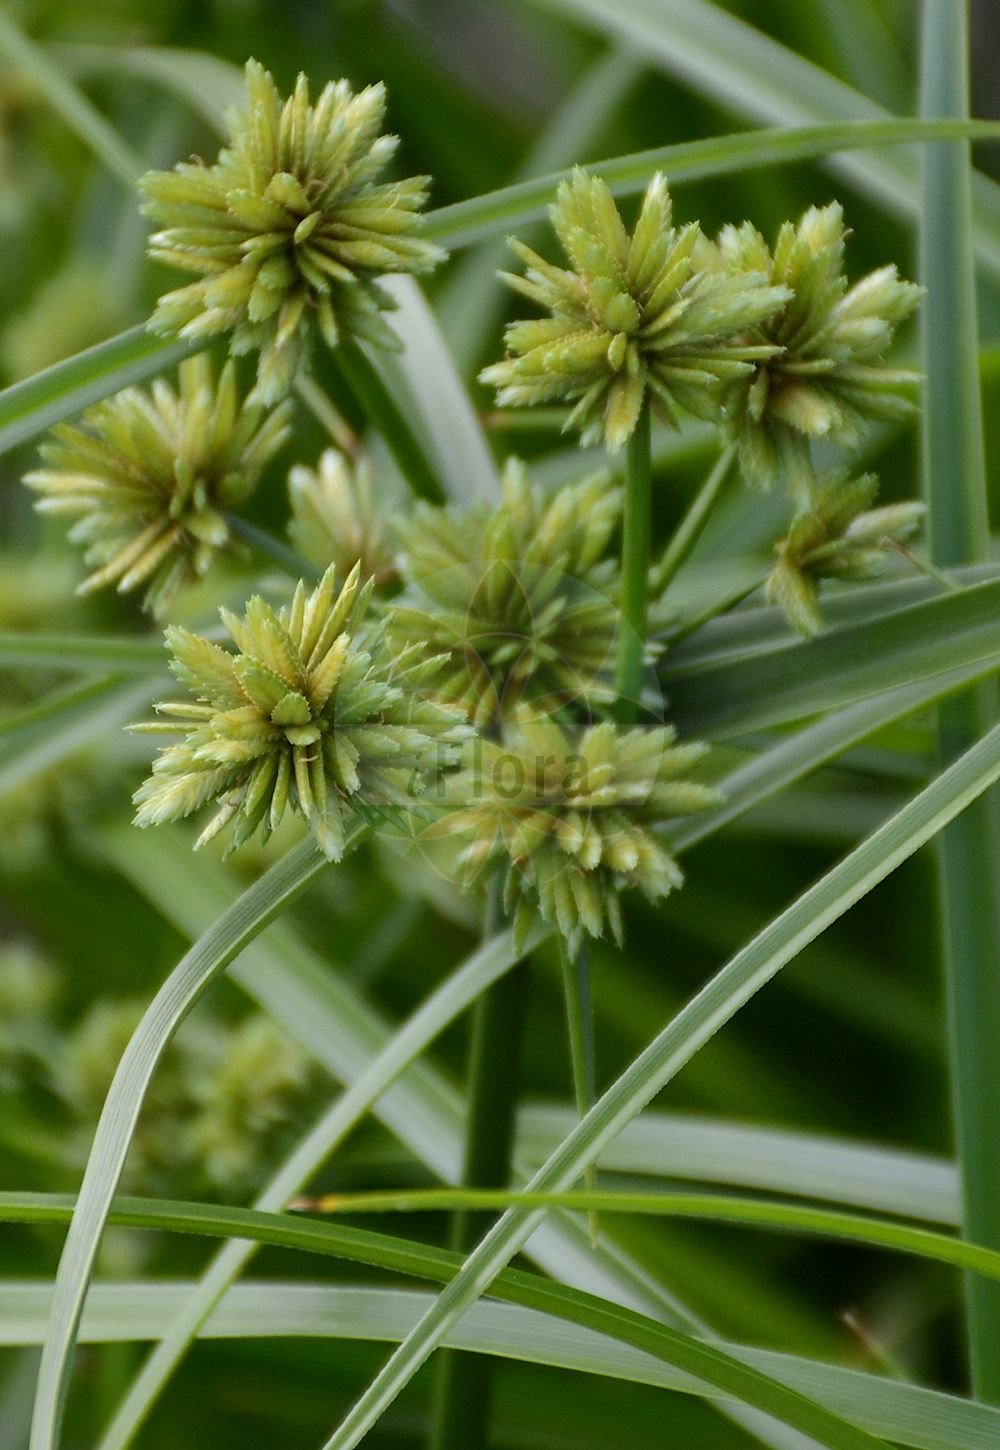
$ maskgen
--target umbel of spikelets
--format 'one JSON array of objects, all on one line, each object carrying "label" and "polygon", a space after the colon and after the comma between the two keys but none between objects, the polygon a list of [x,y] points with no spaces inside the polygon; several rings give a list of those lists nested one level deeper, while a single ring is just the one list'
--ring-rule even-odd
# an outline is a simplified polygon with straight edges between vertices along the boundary
[{"label": "umbel of spikelets", "polygon": [[570,263],[569,270],[554,266],[519,241],[511,243],[528,268],[525,277],[503,274],[510,286],[551,314],[544,319],[512,323],[505,335],[509,357],[483,370],[482,381],[495,385],[501,407],[568,401],[574,405],[566,428],[580,428],[582,443],[603,440],[610,451],[619,450],[631,436],[646,400],[665,422],[674,424],[676,404],[701,417],[718,418],[720,384],[751,373],[751,364],[776,352],[776,344],[750,340],[745,333],[775,312],[790,295],[784,287],[771,285],[765,273],[705,271],[696,256],[701,231],[695,222],[675,230],[667,182],[659,173],[648,186],[634,231],[629,235],[606,183],[578,168],[560,187],[549,216]]},{"label": "umbel of spikelets", "polygon": [[839,202],[809,208],[797,223],[787,222],[780,227],[772,249],[750,222],[724,228],[716,243],[704,243],[703,256],[725,274],[764,276],[787,291],[787,302],[753,328],[753,340],[773,348],[727,388],[725,398],[725,431],[738,445],[739,468],[748,484],[767,489],[782,481],[802,503],[808,502],[814,479],[810,450],[811,441],[824,438],[844,448],[855,448],[869,419],[893,419],[910,415],[914,405],[898,391],[919,377],[907,369],[885,367],[882,360],[892,344],[896,327],[913,313],[923,289],[900,278],[894,264],[877,269],[849,287],[844,268],[846,230]]},{"label": "umbel of spikelets", "polygon": [[217,809],[197,842],[199,846],[230,825],[230,851],[247,841],[258,828],[265,840],[289,807],[305,817],[320,849],[332,860],[341,857],[350,825],[412,808],[428,777],[449,760],[452,745],[465,735],[456,709],[434,702],[420,687],[437,664],[414,647],[391,655],[376,637],[361,634],[372,585],[361,586],[357,567],[338,591],[332,566],[311,594],[300,581],[290,605],[277,610],[255,595],[242,618],[219,611],[237,649],[232,652],[178,626],[167,629],[172,671],[196,699],[159,704],[160,721],[132,728],[151,733],[177,733],[184,737],[161,752],[136,796],[136,825],[147,826],[186,817],[211,802]]},{"label": "umbel of spikelets", "polygon": [[839,470],[818,483],[813,503],[794,519],[786,536],[776,546],[777,562],[766,584],[767,599],[780,606],[796,630],[811,637],[823,628],[819,606],[819,588],[821,579],[861,581],[877,577],[884,569],[889,548],[910,538],[918,529],[926,507],[922,503],[910,500],[873,509],[879,486],[878,476],[870,473],[853,477]]},{"label": "umbel of spikelets", "polygon": [[426,271],[444,256],[440,249],[416,236],[428,183],[424,176],[391,182],[379,179],[399,144],[396,137],[381,134],[387,100],[381,83],[354,94],[346,80],[328,84],[310,106],[307,79],[300,73],[292,96],[283,101],[269,73],[253,59],[246,66],[247,107],[228,113],[229,144],[211,166],[198,161],[180,163],[171,171],[151,171],[141,180],[145,211],[160,227],[150,241],[151,256],[196,275],[200,280],[163,295],[150,324],[157,331],[191,338],[230,332],[233,353],[259,353],[257,393],[267,403],[284,395],[304,360],[314,323],[329,347],[354,337],[393,347],[396,339],[379,314],[394,304],[377,279],[384,274]]},{"label": "umbel of spikelets", "polygon": [[206,354],[181,362],[177,390],[160,378],[149,391],[133,386],[85,411],[80,424],[60,423],[40,450],[46,467],[28,473],[24,482],[39,494],[38,510],[77,518],[69,537],[85,546],[85,561],[94,569],[79,587],[81,593],[114,584],[121,593],[145,586],[143,606],[162,617],[182,587],[205,574],[217,551],[233,542],[224,511],[242,504],[254,489],[265,466],[290,434],[287,403],[267,413],[260,404],[241,402],[232,363],[225,365],[216,386]]},{"label": "umbel of spikelets", "polygon": [[479,724],[489,723],[529,700],[535,713],[612,699],[618,612],[616,607],[617,565],[609,550],[621,516],[621,492],[600,472],[551,493],[530,480],[522,463],[511,459],[504,469],[500,507],[444,508],[419,503],[407,523],[398,567],[407,588],[390,613],[392,636],[442,658],[436,684],[443,696],[458,701]]},{"label": "umbel of spikelets", "polygon": [[574,954],[586,935],[600,938],[608,929],[620,946],[623,938],[619,891],[637,888],[652,902],[682,884],[681,869],[654,828],[662,822],[717,804],[719,797],[712,788],[683,778],[708,748],[699,743],[676,744],[672,727],[625,729],[607,722],[578,730],[524,715],[507,724],[501,741],[478,737],[465,746],[464,767],[446,786],[453,808],[426,830],[425,838],[459,842],[455,871],[463,887],[472,887],[494,868],[503,872],[505,907],[522,941],[534,916],[557,928]]}]

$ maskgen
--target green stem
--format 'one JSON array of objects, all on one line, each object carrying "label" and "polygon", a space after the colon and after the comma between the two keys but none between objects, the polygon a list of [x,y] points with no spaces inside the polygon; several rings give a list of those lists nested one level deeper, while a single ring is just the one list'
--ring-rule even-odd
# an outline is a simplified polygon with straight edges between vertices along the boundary
[{"label": "green stem", "polygon": [[[515,1125],[528,974],[525,964],[520,964],[476,1000],[469,1060],[468,1113],[462,1183],[469,1188],[504,1188],[509,1180]],[[482,1450],[487,1445],[493,1372],[488,1357],[442,1351],[431,1441],[432,1450]],[[450,1246],[464,1255],[471,1250],[490,1224],[490,1215],[462,1208],[453,1217]],[[499,875],[492,884],[484,921],[484,940],[496,933],[502,920]]]},{"label": "green stem", "polygon": [[652,571],[650,586],[654,598],[660,596],[673,580],[703,532],[713,507],[729,475],[736,451],[736,445],[731,443],[725,446],[695,497],[658,563]]},{"label": "green stem", "polygon": [[651,440],[649,407],[644,406],[627,447],[625,474],[625,496],[622,553],[622,579],[616,681],[620,721],[631,724],[638,718],[644,662],[649,576],[651,515]]},{"label": "green stem", "polygon": [[[968,143],[954,142],[926,147],[919,238],[921,277],[929,292],[923,312],[924,411],[922,441],[932,563],[945,569],[989,558],[989,527],[978,372],[971,204],[971,164]],[[1000,824],[994,792],[980,798],[937,838],[937,856],[949,1026],[953,1107],[963,1203],[962,1235],[980,1245],[1000,1249],[1000,1159],[996,1131],[996,1107],[1000,1094],[1000,912],[996,885],[1000,867]],[[921,111],[924,116],[968,116],[968,6],[960,0],[923,0]],[[973,1390],[978,1398],[1000,1404],[1000,1288],[969,1277],[966,1284],[967,1325]],[[989,729],[1000,714],[996,682],[988,681],[940,706],[937,743],[942,764],[949,762]]]},{"label": "green stem", "polygon": [[271,560],[294,580],[302,579],[312,583],[318,582],[321,572],[318,567],[275,536],[233,513],[226,513],[225,520],[230,529],[260,553]]},{"label": "green stem", "polygon": [[[575,1102],[578,1116],[582,1119],[593,1105],[596,1098],[592,1001],[589,964],[589,947],[584,943],[574,958],[570,957],[561,936],[559,942]],[[597,1191],[597,1169],[592,1165],[585,1172],[584,1183],[587,1191]],[[598,1232],[596,1212],[590,1211],[588,1217],[592,1246],[596,1248]]]},{"label": "green stem", "polygon": [[380,373],[359,345],[344,342],[332,354],[340,375],[362,409],[367,419],[383,439],[413,492],[420,497],[436,503],[444,503],[445,496],[442,486],[415,431],[397,404]]},{"label": "green stem", "polygon": [[314,378],[307,374],[302,374],[296,379],[295,389],[300,399],[328,434],[333,442],[340,451],[352,457],[357,455],[359,448],[359,440],[349,424]]}]

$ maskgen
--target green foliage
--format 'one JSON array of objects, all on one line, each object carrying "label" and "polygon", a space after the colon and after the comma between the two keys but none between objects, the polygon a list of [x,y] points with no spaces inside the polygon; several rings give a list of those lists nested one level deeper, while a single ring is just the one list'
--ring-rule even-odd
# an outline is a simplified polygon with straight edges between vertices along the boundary
[{"label": "green foliage", "polygon": [[390,183],[378,179],[396,150],[396,138],[381,134],[386,105],[384,86],[374,84],[355,95],[346,81],[328,84],[311,106],[306,76],[300,73],[292,97],[283,101],[268,71],[252,60],[246,69],[246,111],[229,113],[230,142],[213,165],[181,163],[171,172],[148,172],[140,184],[146,199],[143,210],[162,228],[151,239],[151,256],[201,276],[201,280],[162,296],[151,323],[155,330],[194,339],[228,332],[233,353],[259,353],[256,395],[267,405],[282,397],[307,361],[314,323],[329,348],[346,339],[364,339],[380,346],[398,345],[379,314],[393,303],[376,279],[387,273],[428,271],[442,259],[441,249],[414,236],[426,195],[425,177]]},{"label": "green foliage", "polygon": [[[4,1443],[55,1450],[261,1444],[974,1450],[997,1441],[992,787],[1000,770],[992,691],[1000,652],[978,397],[990,418],[996,382],[994,281],[1000,272],[1000,188],[969,171],[964,144],[1000,128],[964,119],[964,6],[926,0],[920,120],[910,110],[911,8],[865,0],[740,17],[735,0],[524,0],[459,17],[462,6],[267,7],[33,4],[0,17],[0,449],[8,488],[0,575],[0,1424]],[[917,376],[902,329],[921,297],[887,260],[907,257],[916,220],[921,242],[931,565],[914,494]],[[943,832],[951,1003],[962,1012],[959,1050],[944,1040],[924,846]],[[480,374],[509,412],[482,412],[476,369],[497,352],[506,288],[489,285],[503,231],[516,231],[522,275],[505,277],[539,315],[507,328],[507,357]],[[460,1210],[395,1225],[399,1239],[285,1211]],[[438,1345],[452,1354],[438,1408],[398,1394]],[[945,1158],[949,1068],[963,1121],[958,1165]],[[252,1284],[236,1283],[259,1244],[285,1255]],[[227,1239],[205,1266],[178,1233]],[[43,1345],[33,1411],[27,1399],[28,1345]],[[192,284],[155,299],[161,261]],[[428,281],[446,247],[485,246]],[[56,427],[36,467],[12,450]],[[921,213],[918,159],[926,153],[933,206]],[[943,706],[943,769],[934,754],[933,716]],[[977,351],[972,248],[982,263]],[[413,1276],[445,1285],[441,1298],[409,1286]]]}]

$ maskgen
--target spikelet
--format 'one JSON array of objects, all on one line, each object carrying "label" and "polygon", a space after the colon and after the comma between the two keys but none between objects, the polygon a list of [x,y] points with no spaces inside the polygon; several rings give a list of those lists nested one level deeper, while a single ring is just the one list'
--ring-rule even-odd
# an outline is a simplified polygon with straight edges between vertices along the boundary
[{"label": "spikelet", "polygon": [[894,265],[881,267],[849,287],[844,268],[846,230],[839,202],[809,208],[797,223],[787,222],[779,229],[773,250],[750,223],[724,228],[716,243],[704,243],[701,254],[707,266],[726,276],[762,275],[787,290],[788,302],[753,329],[753,340],[772,350],[726,389],[724,430],[737,445],[741,473],[748,484],[766,490],[782,482],[804,506],[809,502],[814,481],[810,441],[823,438],[849,450],[857,446],[867,420],[908,417],[914,406],[899,390],[917,381],[918,374],[881,364],[897,328],[915,310],[923,289],[900,278]]},{"label": "spikelet", "polygon": [[696,254],[701,233],[697,223],[674,229],[671,200],[664,177],[658,173],[648,185],[636,227],[629,236],[606,183],[579,168],[560,187],[550,216],[571,268],[555,267],[519,241],[511,244],[528,269],[525,277],[502,274],[513,289],[551,314],[544,319],[512,323],[505,335],[509,357],[483,370],[482,381],[496,386],[499,406],[518,406],[565,401],[575,404],[566,427],[580,429],[583,444],[602,440],[613,453],[629,440],[646,400],[661,419],[673,426],[677,404],[700,417],[718,419],[721,384],[751,374],[753,362],[774,352],[774,345],[749,342],[747,331],[773,314],[790,296],[785,287],[770,285],[764,273],[710,273],[699,267]]},{"label": "spikelet", "polygon": [[224,511],[242,504],[254,489],[266,465],[289,436],[289,404],[282,404],[268,414],[260,405],[240,401],[232,362],[225,366],[216,385],[207,354],[181,362],[177,392],[161,378],[147,391],[133,386],[86,411],[80,424],[60,423],[40,451],[47,467],[27,473],[24,482],[40,495],[38,510],[77,518],[69,537],[85,546],[85,560],[93,570],[78,588],[82,594],[112,584],[122,593],[144,587],[143,605],[159,618],[167,614],[179,590],[205,574],[217,552],[233,542]]},{"label": "spikelet", "polygon": [[860,581],[877,577],[884,568],[889,547],[914,535],[926,510],[921,502],[908,501],[872,509],[878,490],[878,477],[869,473],[854,478],[842,471],[830,474],[818,484],[813,504],[794,519],[788,533],[776,546],[778,560],[765,586],[768,599],[782,608],[793,627],[806,636],[814,636],[823,628],[819,604],[819,583],[822,578]]},{"label": "spikelet", "polygon": [[332,860],[340,859],[352,823],[411,809],[428,776],[449,762],[453,747],[466,733],[456,708],[438,703],[420,688],[434,662],[412,647],[391,655],[380,634],[366,641],[362,631],[372,583],[362,586],[357,565],[338,591],[332,565],[310,594],[300,580],[290,605],[277,610],[255,595],[242,618],[219,611],[237,648],[235,654],[177,625],[166,631],[173,673],[196,697],[196,703],[166,702],[158,707],[162,720],[133,728],[150,734],[177,733],[185,738],[161,751],[148,778],[135,794],[137,826],[148,826],[187,817],[212,801],[217,810],[196,844],[205,844],[228,825],[232,851],[258,831],[265,841],[289,807],[304,816],[320,849]]},{"label": "spikelet", "polygon": [[232,353],[258,353],[257,395],[267,404],[283,396],[307,360],[311,337],[317,330],[330,348],[348,339],[361,339],[391,348],[399,344],[379,314],[394,304],[377,279],[384,274],[424,272],[437,264],[444,252],[416,236],[428,187],[424,176],[389,182],[378,179],[396,150],[397,138],[380,134],[386,110],[385,88],[379,83],[354,94],[346,80],[329,83],[310,106],[307,79],[300,73],[292,97],[283,101],[269,73],[253,59],[246,66],[247,108],[227,115],[231,141],[211,166],[198,161],[180,163],[171,171],[150,171],[139,182],[146,199],[143,209],[159,226],[150,243],[150,256],[198,276],[198,280],[162,296],[150,324],[155,331],[194,339],[229,333]]}]

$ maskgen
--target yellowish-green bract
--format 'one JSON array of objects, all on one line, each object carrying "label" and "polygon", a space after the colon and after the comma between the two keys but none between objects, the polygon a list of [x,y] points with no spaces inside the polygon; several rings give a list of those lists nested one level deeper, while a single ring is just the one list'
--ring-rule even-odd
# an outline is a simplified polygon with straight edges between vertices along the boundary
[{"label": "yellowish-green bract", "polygon": [[715,243],[703,242],[700,253],[704,265],[724,275],[764,276],[773,284],[787,289],[788,302],[752,328],[752,340],[772,349],[724,390],[724,434],[737,443],[741,473],[750,485],[768,489],[780,482],[804,504],[810,503],[815,479],[810,450],[811,441],[824,438],[846,449],[856,448],[867,420],[901,418],[913,413],[913,404],[898,390],[919,380],[916,372],[881,365],[897,327],[915,310],[923,289],[900,278],[894,264],[879,268],[849,287],[844,266],[846,231],[841,204],[835,202],[821,208],[810,207],[797,222],[780,226],[772,249],[750,222],[724,228]]},{"label": "yellowish-green bract", "polygon": [[623,931],[618,891],[636,887],[652,902],[682,884],[682,872],[654,827],[670,819],[715,805],[720,798],[712,788],[683,778],[708,749],[701,743],[676,744],[671,726],[624,729],[608,721],[580,729],[522,713],[506,723],[500,740],[476,738],[464,748],[464,768],[447,786],[453,809],[425,833],[459,842],[458,873],[465,886],[475,885],[489,868],[504,872],[504,904],[522,941],[534,914],[558,929],[572,954],[579,950],[585,935],[601,937],[607,928],[620,945]]},{"label": "yellowish-green bract", "polygon": [[79,587],[84,593],[113,583],[121,593],[145,585],[144,606],[162,618],[183,586],[204,575],[217,551],[233,541],[224,511],[247,501],[266,465],[290,434],[288,404],[282,404],[268,414],[260,405],[240,400],[232,362],[225,366],[216,385],[207,354],[180,363],[178,390],[158,378],[149,391],[133,386],[87,410],[80,424],[60,423],[40,450],[47,467],[27,473],[24,482],[41,496],[37,506],[41,512],[77,517],[69,537],[85,546],[85,560],[94,570]]},{"label": "yellowish-green bract", "polygon": [[200,845],[230,825],[230,850],[247,841],[258,828],[265,840],[290,806],[305,818],[320,849],[334,861],[342,855],[350,824],[414,808],[428,776],[442,768],[465,733],[458,709],[430,697],[420,687],[438,663],[415,646],[390,655],[375,631],[365,636],[364,622],[372,585],[361,585],[357,567],[338,590],[332,566],[311,593],[300,580],[290,604],[278,610],[254,595],[242,618],[220,611],[237,649],[235,654],[179,626],[167,630],[173,672],[197,699],[160,704],[161,721],[135,728],[152,733],[175,732],[185,737],[162,751],[136,797],[136,825],[145,826],[186,817],[212,801],[218,808],[198,841]]},{"label": "yellowish-green bract", "polygon": [[647,188],[635,230],[629,235],[606,183],[578,168],[560,187],[549,216],[571,265],[559,269],[517,240],[511,244],[528,267],[526,277],[502,274],[514,289],[549,312],[549,318],[512,323],[505,334],[509,358],[483,370],[482,380],[496,386],[501,407],[565,401],[575,404],[566,427],[580,427],[582,443],[603,440],[610,451],[618,451],[633,434],[641,411],[647,402],[661,419],[673,425],[676,404],[701,417],[718,420],[721,384],[751,374],[752,364],[778,351],[776,344],[749,338],[748,331],[774,314],[791,296],[785,286],[771,285],[765,272],[709,270],[699,264],[700,227],[695,223],[674,229],[671,200],[664,177],[657,173]]},{"label": "yellowish-green bract", "polygon": [[818,602],[819,581],[824,578],[860,581],[877,577],[885,567],[888,547],[913,535],[918,529],[925,510],[921,502],[907,501],[872,509],[879,488],[877,476],[869,473],[853,478],[839,471],[818,483],[812,505],[797,515],[785,537],[776,545],[777,561],[765,587],[768,599],[782,608],[792,625],[805,635],[816,635],[823,625]]},{"label": "yellowish-green bract", "polygon": [[246,110],[229,112],[230,143],[211,166],[196,160],[144,175],[140,184],[146,198],[143,209],[159,226],[150,243],[151,256],[199,276],[199,280],[162,296],[150,324],[154,330],[193,339],[228,332],[233,353],[258,352],[257,395],[268,404],[284,395],[306,360],[314,324],[329,347],[360,338],[389,348],[398,344],[379,314],[394,304],[377,279],[386,273],[423,272],[437,264],[444,252],[415,235],[426,196],[426,177],[384,182],[379,178],[396,150],[397,138],[381,134],[386,108],[385,88],[379,83],[354,94],[346,80],[328,83],[311,106],[307,78],[300,74],[291,98],[283,101],[269,73],[253,59],[246,66]]}]

